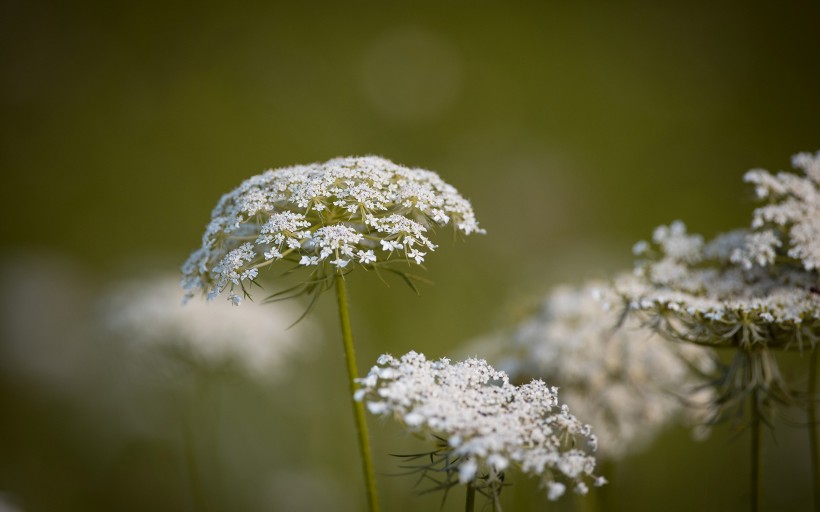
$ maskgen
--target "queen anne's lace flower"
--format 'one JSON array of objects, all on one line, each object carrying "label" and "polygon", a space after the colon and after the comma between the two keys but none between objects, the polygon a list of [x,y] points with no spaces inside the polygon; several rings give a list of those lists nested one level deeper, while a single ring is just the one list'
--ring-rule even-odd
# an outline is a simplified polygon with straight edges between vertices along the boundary
[{"label": "queen anne's lace flower", "polygon": [[204,290],[211,299],[228,289],[230,301],[238,304],[242,299],[236,288],[247,294],[247,286],[256,280],[260,269],[276,261],[282,260],[314,269],[314,281],[332,272],[351,269],[356,266],[371,267],[381,265],[389,261],[422,264],[426,255],[437,248],[428,237],[434,227],[450,224],[462,234],[483,233],[476,220],[470,203],[432,171],[404,168],[378,156],[339,158],[322,163],[271,170],[246,180],[235,190],[223,196],[212,213],[212,219],[203,236],[202,247],[193,253],[183,267],[182,284],[190,297],[198,290]]},{"label": "queen anne's lace flower", "polygon": [[511,378],[519,381],[535,377],[560,384],[561,396],[576,414],[593,424],[599,441],[598,457],[603,458],[619,458],[649,442],[662,427],[683,414],[700,429],[711,413],[705,405],[711,401],[712,393],[705,386],[706,380],[698,377],[715,371],[714,355],[711,350],[687,344],[673,344],[640,326],[636,319],[628,317],[619,328],[620,315],[616,304],[618,297],[605,282],[592,282],[580,287],[560,286],[544,299],[539,309],[510,331],[493,334],[488,338],[492,343],[480,342],[469,349],[488,348],[495,362],[507,371]]},{"label": "queen anne's lace flower", "polygon": [[459,482],[486,488],[494,494],[500,489],[502,473],[512,466],[529,475],[539,476],[547,487],[549,499],[557,499],[566,488],[561,481],[571,483],[577,493],[584,494],[588,491],[587,481],[602,486],[604,479],[594,477],[595,459],[591,454],[598,445],[589,425],[582,423],[558,402],[557,389],[537,380],[518,387],[512,385],[504,372],[496,371],[483,360],[471,359],[454,364],[447,360],[429,361],[421,354],[410,352],[399,359],[383,354],[366,377],[359,379],[361,387],[354,398],[364,401],[371,413],[394,416],[411,431],[432,439],[446,440],[449,460],[445,471],[457,473]]},{"label": "queen anne's lace flower", "polygon": [[820,193],[820,154],[815,155],[803,154],[794,157],[794,166],[804,170],[806,177],[784,172],[774,176],[765,171],[749,171],[745,180],[756,185],[757,195],[770,203],[755,210],[752,228],[723,235],[706,244],[697,236],[688,235],[682,223],[656,230],[653,243],[636,243],[641,260],[637,263],[634,276],[619,279],[616,286],[626,305],[648,327],[677,341],[731,349],[731,360],[712,383],[717,395],[713,402],[717,416],[732,412],[735,421],[748,420],[752,444],[752,509],[760,508],[761,427],[775,406],[806,405],[809,429],[815,421],[813,389],[800,397],[779,370],[776,349],[819,350],[820,330]]},{"label": "queen anne's lace flower", "polygon": [[705,245],[700,237],[687,235],[682,223],[656,230],[653,244],[637,244],[642,260],[637,263],[635,276],[618,280],[616,288],[627,304],[651,328],[674,339],[704,345],[736,348],[734,359],[718,383],[722,407],[740,402],[743,397],[754,396],[764,405],[776,402],[788,404],[794,403],[793,393],[780,374],[773,349],[816,349],[820,335],[820,171],[820,155],[800,154],[793,158],[794,166],[805,171],[805,176],[789,173],[772,174],[759,170],[747,172],[746,180],[755,184],[759,198],[769,199],[769,204],[755,210],[751,230],[740,230],[719,237]]}]

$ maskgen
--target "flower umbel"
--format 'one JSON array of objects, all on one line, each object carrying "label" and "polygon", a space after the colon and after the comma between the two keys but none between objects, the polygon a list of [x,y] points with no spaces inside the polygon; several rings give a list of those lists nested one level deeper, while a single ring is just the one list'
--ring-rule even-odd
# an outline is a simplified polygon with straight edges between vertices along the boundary
[{"label": "flower umbel", "polygon": [[438,440],[437,456],[445,458],[445,488],[458,483],[472,485],[489,496],[496,498],[503,482],[503,473],[513,467],[527,474],[540,477],[551,499],[557,499],[565,488],[564,482],[571,484],[578,494],[587,494],[589,482],[601,486],[605,480],[594,475],[595,460],[592,454],[598,444],[590,426],[582,423],[558,402],[557,389],[537,380],[518,387],[511,384],[506,374],[494,369],[483,360],[471,359],[451,365],[450,360],[429,361],[421,354],[411,352],[398,359],[384,354],[366,377],[359,379],[360,386],[355,399],[365,402],[370,413],[395,417],[409,430],[431,440]]},{"label": "flower umbel", "polygon": [[814,156],[807,153],[796,155],[792,161],[806,176],[790,173],[770,174],[759,169],[746,174],[746,180],[755,184],[758,197],[770,203],[755,210],[751,230],[740,230],[719,236],[707,244],[700,236],[689,235],[681,221],[656,229],[652,244],[640,243],[635,275],[618,280],[616,288],[627,304],[648,326],[672,339],[703,345],[737,349],[733,360],[717,383],[722,409],[736,404],[749,395],[756,396],[760,406],[794,402],[792,390],[783,380],[773,350],[796,350],[815,349],[820,339],[820,266],[820,152]]},{"label": "flower umbel", "polygon": [[336,273],[349,271],[356,267],[383,268],[388,263],[422,264],[426,255],[438,247],[428,238],[433,229],[451,224],[456,231],[465,235],[485,232],[478,225],[470,203],[433,171],[407,168],[375,156],[339,158],[321,163],[270,170],[246,180],[235,190],[223,196],[212,213],[212,219],[203,236],[201,248],[193,253],[183,267],[182,283],[189,297],[201,289],[212,299],[227,290],[229,300],[236,304],[249,294],[249,285],[256,283],[262,269],[279,260],[310,269],[311,276],[300,291],[310,291],[327,284]]}]

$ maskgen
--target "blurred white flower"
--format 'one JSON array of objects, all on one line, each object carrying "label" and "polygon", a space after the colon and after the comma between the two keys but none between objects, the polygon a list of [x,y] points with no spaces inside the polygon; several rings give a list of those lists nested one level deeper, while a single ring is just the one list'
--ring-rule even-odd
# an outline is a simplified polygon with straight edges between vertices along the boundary
[{"label": "blurred white flower", "polygon": [[359,379],[360,386],[355,399],[365,402],[372,413],[393,416],[409,430],[431,440],[437,439],[444,444],[435,453],[445,458],[445,470],[449,486],[456,483],[449,478],[457,476],[458,483],[474,485],[496,495],[502,483],[501,473],[511,466],[526,474],[540,477],[543,484],[549,486],[549,499],[558,499],[564,488],[549,483],[560,480],[571,483],[577,493],[584,494],[588,491],[587,481],[597,484],[604,483],[594,477],[596,440],[589,425],[582,423],[558,402],[557,389],[537,380],[518,387],[511,384],[506,374],[494,369],[483,360],[471,359],[453,364],[449,360],[429,361],[421,354],[411,352],[398,359],[384,354],[366,377]]},{"label": "blurred white flower", "polygon": [[715,371],[715,356],[711,350],[689,345],[672,343],[641,327],[634,318],[629,318],[619,327],[621,316],[617,305],[619,298],[606,282],[591,282],[579,287],[564,286],[557,288],[544,299],[540,308],[510,331],[492,334],[480,342],[469,345],[469,350],[486,355],[507,371],[517,381],[540,377],[559,386],[562,398],[576,414],[594,425],[599,444],[598,457],[616,459],[646,446],[660,429],[684,415],[690,423],[701,425],[707,421],[709,411],[705,406],[712,396],[702,375]]},{"label": "blurred white flower", "polygon": [[245,181],[235,190],[223,196],[212,213],[212,219],[203,236],[202,247],[193,253],[183,267],[182,284],[190,298],[200,289],[212,299],[228,289],[230,301],[238,304],[240,296],[249,295],[249,286],[259,278],[259,270],[278,260],[289,261],[294,267],[303,266],[312,269],[306,288],[319,290],[326,278],[358,266],[369,268],[385,265],[388,261],[422,264],[427,252],[437,249],[428,236],[433,227],[451,224],[455,230],[464,234],[481,233],[470,203],[433,171],[407,168],[375,156],[335,158],[324,163],[270,170]]},{"label": "blurred white flower", "polygon": [[305,354],[318,342],[319,329],[308,321],[301,322],[292,328],[288,328],[299,315],[298,309],[285,304],[246,307],[237,310],[228,303],[209,304],[202,298],[192,299],[183,307],[177,278],[169,276],[127,282],[115,287],[104,299],[104,322],[109,332],[138,345],[153,346],[161,345],[182,348],[209,362],[218,362],[231,359],[239,361],[244,367],[255,375],[276,378],[286,371],[288,364],[294,357]]}]

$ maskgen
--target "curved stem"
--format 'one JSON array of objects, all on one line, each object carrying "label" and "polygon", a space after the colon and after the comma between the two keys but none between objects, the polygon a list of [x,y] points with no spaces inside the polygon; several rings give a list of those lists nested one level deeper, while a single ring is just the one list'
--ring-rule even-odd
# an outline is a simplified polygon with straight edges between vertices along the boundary
[{"label": "curved stem", "polygon": [[351,329],[345,281],[343,275],[337,274],[335,279],[337,299],[349,381],[349,393],[352,403],[357,432],[369,507],[370,512],[377,512],[379,508],[376,491],[375,478],[372,463],[371,453],[363,404],[353,399],[356,388],[356,381],[358,375]]},{"label": "curved stem", "polygon": [[751,409],[751,450],[750,454],[751,458],[751,489],[750,512],[759,512],[761,503],[762,491],[762,447],[760,407],[758,390],[755,388],[750,395]]},{"label": "curved stem", "polygon": [[820,434],[818,434],[817,401],[818,359],[820,356],[820,346],[815,346],[813,350],[813,356],[810,363],[808,392],[807,397],[808,402],[807,407],[811,457],[811,462],[814,485],[814,508],[816,512],[820,512]]},{"label": "curved stem", "polygon": [[465,508],[465,512],[473,512],[475,503],[475,488],[472,483],[468,483],[467,488],[466,495]]}]

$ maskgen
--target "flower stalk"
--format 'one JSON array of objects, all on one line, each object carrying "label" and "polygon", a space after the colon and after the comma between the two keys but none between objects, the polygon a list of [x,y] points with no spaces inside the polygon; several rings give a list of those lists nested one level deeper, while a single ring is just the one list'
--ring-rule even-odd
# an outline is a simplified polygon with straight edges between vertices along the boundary
[{"label": "flower stalk", "polygon": [[363,404],[353,399],[357,386],[358,373],[349,315],[349,309],[344,275],[337,273],[335,280],[335,287],[339,313],[349,384],[349,394],[352,404],[358,438],[364,478],[367,492],[368,504],[370,512],[375,512],[379,510],[377,494],[367,427]]},{"label": "flower stalk", "polygon": [[468,483],[466,491],[465,512],[473,512],[475,504],[475,493],[476,491],[474,486],[472,483]]}]

